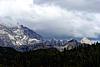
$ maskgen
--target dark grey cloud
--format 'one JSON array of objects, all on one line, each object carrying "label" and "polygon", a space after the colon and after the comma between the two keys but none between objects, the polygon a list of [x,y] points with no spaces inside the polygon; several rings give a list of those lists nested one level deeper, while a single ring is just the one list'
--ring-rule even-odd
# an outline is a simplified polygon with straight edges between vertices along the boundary
[{"label": "dark grey cloud", "polygon": [[100,6],[99,8],[100,4],[100,0],[34,0],[35,3],[40,4],[54,4],[59,6],[63,8],[66,8],[72,10],[86,11],[93,12],[100,12]]}]

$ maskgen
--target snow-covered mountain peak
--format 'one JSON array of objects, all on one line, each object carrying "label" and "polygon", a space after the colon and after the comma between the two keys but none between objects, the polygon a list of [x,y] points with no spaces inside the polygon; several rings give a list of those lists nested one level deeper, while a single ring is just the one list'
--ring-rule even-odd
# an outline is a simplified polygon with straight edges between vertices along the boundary
[{"label": "snow-covered mountain peak", "polygon": [[[2,42],[7,42],[6,44],[20,45],[32,45],[36,43],[39,43],[41,40],[42,39],[40,35],[35,32],[27,27],[23,26],[24,25],[20,25],[17,27],[8,27],[1,24],[0,25],[0,40],[2,41],[0,41],[2,45]],[[10,42],[8,42],[8,41],[9,41]]]},{"label": "snow-covered mountain peak", "polygon": [[81,41],[82,44],[87,44],[92,45],[91,39],[90,41],[87,37],[84,37]]}]

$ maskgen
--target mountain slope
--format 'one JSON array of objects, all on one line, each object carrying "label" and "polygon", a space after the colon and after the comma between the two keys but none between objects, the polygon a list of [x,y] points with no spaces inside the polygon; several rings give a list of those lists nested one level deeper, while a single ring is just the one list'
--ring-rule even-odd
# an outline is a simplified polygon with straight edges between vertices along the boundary
[{"label": "mountain slope", "polygon": [[73,49],[74,48],[79,46],[80,44],[77,40],[73,39],[71,40],[70,40],[62,46],[56,47],[59,51],[64,51],[64,49],[69,50]]},{"label": "mountain slope", "polygon": [[27,27],[25,27],[22,25],[21,25],[17,27],[8,27],[0,24],[0,42],[1,46],[5,46],[14,45],[18,45],[16,46],[21,45],[33,45],[33,44],[41,42],[42,38],[41,36],[32,30]]}]

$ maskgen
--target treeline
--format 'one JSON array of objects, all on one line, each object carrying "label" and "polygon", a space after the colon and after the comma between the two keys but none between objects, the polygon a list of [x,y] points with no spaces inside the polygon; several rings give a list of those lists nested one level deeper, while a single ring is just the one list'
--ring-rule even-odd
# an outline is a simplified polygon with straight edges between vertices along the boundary
[{"label": "treeline", "polygon": [[58,51],[58,50],[53,48],[47,49],[41,49],[33,51],[23,52],[19,52],[11,48],[0,47],[0,67],[100,67],[100,43],[97,42],[97,43],[90,46],[86,44],[83,44],[79,46],[78,47],[71,50],[66,50],[66,49],[62,52]]}]

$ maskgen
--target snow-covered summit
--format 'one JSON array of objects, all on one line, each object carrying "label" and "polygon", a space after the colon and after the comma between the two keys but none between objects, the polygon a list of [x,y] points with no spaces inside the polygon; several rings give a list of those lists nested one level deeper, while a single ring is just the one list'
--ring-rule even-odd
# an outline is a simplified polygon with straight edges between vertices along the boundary
[{"label": "snow-covered summit", "polygon": [[22,25],[20,25],[16,27],[8,27],[4,25],[0,24],[0,44],[5,45],[32,45],[36,43],[40,43],[42,39],[42,37],[38,34],[32,30],[27,27],[26,27]]},{"label": "snow-covered summit", "polygon": [[92,41],[85,37],[81,40],[82,45],[83,44],[87,44],[92,45]]}]

